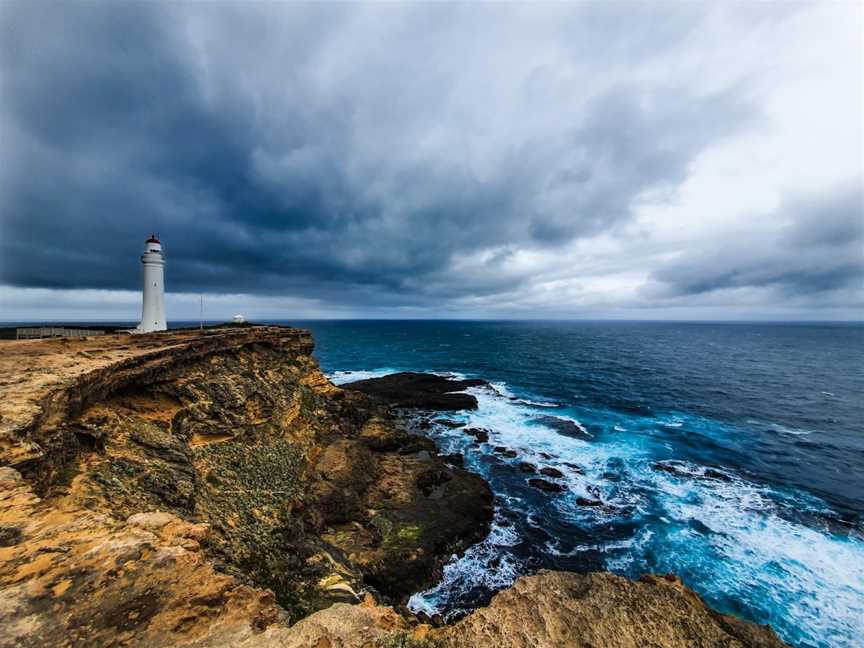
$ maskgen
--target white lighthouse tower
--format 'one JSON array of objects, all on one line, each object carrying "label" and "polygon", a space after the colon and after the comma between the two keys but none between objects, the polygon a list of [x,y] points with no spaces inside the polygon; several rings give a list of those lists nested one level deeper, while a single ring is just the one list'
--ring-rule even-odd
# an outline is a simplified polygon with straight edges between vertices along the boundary
[{"label": "white lighthouse tower", "polygon": [[165,261],[163,256],[161,243],[154,234],[147,239],[141,261],[144,268],[144,277],[142,311],[142,319],[136,331],[143,333],[167,330],[165,313],[164,294],[164,269]]}]

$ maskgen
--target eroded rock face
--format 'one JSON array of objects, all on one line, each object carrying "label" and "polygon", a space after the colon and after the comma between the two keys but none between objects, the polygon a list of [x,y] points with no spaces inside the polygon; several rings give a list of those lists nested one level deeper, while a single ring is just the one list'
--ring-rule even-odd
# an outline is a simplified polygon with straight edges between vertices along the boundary
[{"label": "eroded rock face", "polygon": [[0,524],[17,530],[17,540],[0,549],[0,647],[16,647],[138,645],[165,646],[204,640],[215,646],[227,636],[260,634],[269,624],[285,624],[289,616],[276,605],[272,592],[245,586],[232,577],[216,573],[201,550],[211,530],[204,524],[192,524],[166,512],[134,515],[124,522],[93,511],[61,510],[37,497],[17,471],[0,467]]},{"label": "eroded rock face", "polygon": [[215,571],[204,550],[211,532],[207,525],[190,523],[166,512],[138,513],[123,521],[89,511],[62,511],[36,496],[21,475],[10,468],[0,468],[0,523],[4,528],[17,530],[15,541],[0,549],[0,645],[4,648],[44,648],[54,646],[135,646],[140,647],[183,646],[203,648],[286,648],[375,646],[409,624],[390,608],[379,606],[369,599],[362,605],[336,604],[289,627],[290,615],[276,603],[273,592],[244,584],[234,577]]},{"label": "eroded rock face", "polygon": [[[66,515],[77,511],[105,515],[117,522],[169,514],[209,528],[201,550],[215,569],[245,584],[271,589],[293,621],[336,602],[357,602],[371,585],[383,599],[395,602],[432,583],[445,559],[485,536],[492,515],[490,491],[481,478],[441,461],[432,442],[397,428],[388,408],[362,394],[340,390],[325,379],[312,356],[311,340],[306,332],[277,327],[251,327],[238,331],[226,329],[220,348],[218,331],[159,334],[155,336],[109,336],[66,343],[10,343],[3,348],[28,365],[13,390],[2,393],[4,429],[0,430],[0,461],[18,468],[48,506]],[[16,542],[21,530],[0,524],[0,545]],[[65,359],[86,353],[88,372]],[[26,381],[54,370],[55,380]]]},{"label": "eroded rock face", "polygon": [[449,648],[526,648],[530,647],[591,648],[639,648],[653,646],[659,648],[728,647],[778,648],[784,645],[770,629],[717,613],[706,606],[700,597],[687,588],[675,577],[644,576],[638,582],[605,573],[583,575],[565,572],[542,572],[537,575],[519,579],[513,587],[495,596],[488,607],[477,610],[451,627],[434,631],[432,636]]}]

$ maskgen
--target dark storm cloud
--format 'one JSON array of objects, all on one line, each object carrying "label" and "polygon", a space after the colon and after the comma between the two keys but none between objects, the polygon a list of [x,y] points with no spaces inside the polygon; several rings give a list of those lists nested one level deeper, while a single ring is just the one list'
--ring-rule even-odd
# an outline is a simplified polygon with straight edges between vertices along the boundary
[{"label": "dark storm cloud", "polygon": [[[510,247],[552,247],[626,223],[640,193],[680,183],[695,155],[749,118],[748,108],[728,89],[698,96],[669,83],[618,82],[602,71],[667,50],[689,34],[699,15],[684,8],[661,19],[635,8],[624,30],[617,9],[549,7],[525,16],[524,30],[512,9],[489,7],[315,7],[300,5],[239,6],[12,2],[2,8],[3,145],[1,283],[32,287],[136,288],[139,274],[134,258],[144,236],[154,229],[165,240],[170,262],[169,286],[172,290],[345,295],[362,287],[362,299],[387,302],[424,294],[424,277],[436,275],[436,294],[457,296],[479,287],[447,272],[458,256],[496,248],[490,264]],[[597,77],[562,76],[559,65],[529,59],[538,45],[551,47],[546,57],[576,68],[598,67]],[[491,292],[501,287],[487,277],[483,289]],[[529,37],[507,39],[527,29]]]},{"label": "dark storm cloud", "polygon": [[864,286],[864,189],[860,186],[846,187],[827,197],[805,197],[784,203],[775,213],[763,217],[785,223],[783,227],[765,237],[743,237],[717,242],[712,249],[696,248],[656,271],[648,290],[652,296],[690,296],[729,289],[752,288],[772,288],[791,296],[808,296],[842,290],[861,290]]}]

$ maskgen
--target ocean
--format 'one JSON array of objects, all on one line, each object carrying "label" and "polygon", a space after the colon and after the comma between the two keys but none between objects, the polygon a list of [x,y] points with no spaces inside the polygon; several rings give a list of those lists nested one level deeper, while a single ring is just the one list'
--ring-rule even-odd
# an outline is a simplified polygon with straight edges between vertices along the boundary
[{"label": "ocean", "polygon": [[[490,442],[477,447],[462,430],[437,425],[427,432],[444,452],[463,452],[466,468],[484,476],[496,495],[495,520],[489,538],[449,562],[439,585],[411,597],[412,609],[453,619],[480,605],[519,576],[544,568],[580,571],[606,570],[634,578],[645,572],[674,573],[716,609],[771,626],[792,646],[809,647],[864,646],[864,324],[404,321],[295,321],[313,330],[320,366],[338,383],[405,370],[440,372],[487,379],[495,389],[472,388],[480,408],[446,417],[490,430]],[[560,470],[564,493],[546,493],[529,486],[519,462]],[[517,451],[514,459],[493,452],[494,445]]]}]

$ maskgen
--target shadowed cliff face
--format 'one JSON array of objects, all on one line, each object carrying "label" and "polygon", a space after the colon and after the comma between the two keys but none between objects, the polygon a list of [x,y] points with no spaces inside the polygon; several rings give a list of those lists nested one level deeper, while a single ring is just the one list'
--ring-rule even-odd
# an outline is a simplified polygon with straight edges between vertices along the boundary
[{"label": "shadowed cliff face", "polygon": [[[664,581],[635,583],[611,576],[542,575],[522,582],[455,626],[432,629],[375,602],[397,603],[436,580],[444,560],[486,535],[492,511],[490,491],[482,479],[441,461],[431,440],[402,431],[386,404],[356,391],[344,391],[325,380],[311,354],[312,341],[306,332],[274,326],[135,336],[107,336],[92,340],[13,342],[0,347],[0,583],[0,647],[11,646],[363,646],[638,646],[650,640],[660,646],[780,645],[771,632],[714,614],[682,586]],[[625,611],[609,616],[610,606]]]}]

